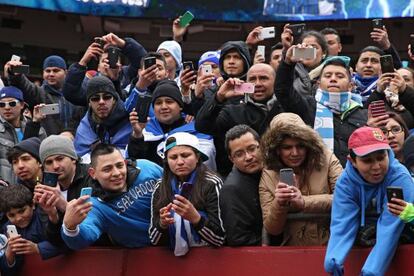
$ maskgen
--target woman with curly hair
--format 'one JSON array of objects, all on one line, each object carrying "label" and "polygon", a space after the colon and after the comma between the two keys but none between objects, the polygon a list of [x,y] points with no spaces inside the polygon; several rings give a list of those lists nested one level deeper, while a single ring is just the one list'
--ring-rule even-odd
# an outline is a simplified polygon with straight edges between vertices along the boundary
[{"label": "woman with curly hair", "polygon": [[[306,125],[298,115],[291,113],[281,113],[273,119],[268,130],[262,138],[261,148],[265,165],[259,187],[259,191],[263,216],[263,223],[267,232],[272,235],[278,235],[283,234],[283,240],[282,245],[294,245],[298,246],[309,245],[325,245],[329,238],[329,226],[330,220],[328,216],[331,210],[332,198],[335,183],[342,171],[342,166],[334,154],[326,148],[320,136],[310,127]],[[285,168],[293,169],[295,182],[293,186],[279,180],[279,171]]]}]

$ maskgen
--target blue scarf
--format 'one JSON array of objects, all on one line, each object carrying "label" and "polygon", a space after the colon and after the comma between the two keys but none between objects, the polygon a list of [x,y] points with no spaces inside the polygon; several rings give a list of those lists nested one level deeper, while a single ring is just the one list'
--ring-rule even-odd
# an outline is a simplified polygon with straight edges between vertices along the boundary
[{"label": "blue scarf", "polygon": [[[163,154],[164,145],[165,141],[168,136],[178,132],[186,132],[195,135],[199,139],[211,140],[212,136],[205,134],[197,132],[195,128],[194,121],[183,125],[170,131],[165,134],[159,122],[155,117],[151,117],[151,118],[148,122],[143,130],[144,141],[160,141],[160,143],[157,147],[157,152],[160,157],[164,159],[164,152]],[[183,119],[186,114],[182,114]]]},{"label": "blue scarf", "polygon": [[[184,219],[179,215],[172,210],[171,209],[171,214],[174,218],[174,224],[170,225],[168,229],[170,238],[170,246],[174,251],[174,256],[183,256],[189,251],[189,247],[196,246],[201,246],[203,245],[200,237],[189,221]],[[177,180],[175,176],[170,183],[173,195],[182,193],[181,186],[177,185]],[[193,186],[196,176],[196,172],[193,170],[187,183]],[[201,216],[205,217],[205,213],[198,211]]]},{"label": "blue scarf", "polygon": [[359,95],[349,92],[330,92],[319,89],[316,92],[315,97],[317,104],[314,124],[314,128],[319,134],[322,138],[326,146],[332,151],[334,150],[334,134],[333,113],[338,114],[343,114],[347,111],[357,106],[362,106],[361,99]]},{"label": "blue scarf", "polygon": [[378,76],[370,77],[363,77],[358,74],[353,75],[353,80],[356,85],[355,92],[356,93],[360,95],[361,95],[363,103],[364,101],[365,103],[372,92],[372,91],[376,90],[376,86],[378,78]]}]

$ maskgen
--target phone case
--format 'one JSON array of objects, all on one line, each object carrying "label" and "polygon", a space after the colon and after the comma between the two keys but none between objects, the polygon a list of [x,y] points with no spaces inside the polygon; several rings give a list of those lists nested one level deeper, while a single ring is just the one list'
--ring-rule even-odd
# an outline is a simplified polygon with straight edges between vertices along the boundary
[{"label": "phone case", "polygon": [[51,172],[43,172],[43,177],[42,184],[52,187],[56,187],[58,181],[58,177],[59,175],[55,173]]},{"label": "phone case", "polygon": [[287,184],[290,186],[294,186],[295,181],[294,180],[294,176],[293,169],[289,168],[284,168],[286,169],[281,169],[279,175],[279,181]]},{"label": "phone case", "polygon": [[203,75],[206,74],[212,74],[212,66],[210,65],[202,65],[202,71]]},{"label": "phone case", "polygon": [[274,38],[275,36],[275,27],[267,27],[262,29],[258,36],[259,39],[262,40],[270,38]]},{"label": "phone case", "polygon": [[265,46],[261,45],[260,45],[258,46],[257,47],[257,52],[261,55],[263,56],[261,57],[265,57]]},{"label": "phone case", "polygon": [[20,56],[14,55],[12,55],[11,60],[12,61],[20,61],[21,60]]},{"label": "phone case", "polygon": [[181,27],[185,27],[186,26],[194,19],[194,15],[189,11],[186,11],[182,16],[180,19],[179,23]]},{"label": "phone case", "polygon": [[382,29],[384,25],[382,19],[374,19],[372,20],[373,28],[378,28]]},{"label": "phone case", "polygon": [[289,25],[288,28],[291,29],[294,37],[298,37],[302,35],[301,34],[304,32],[306,25],[304,24],[292,24],[294,25]]},{"label": "phone case", "polygon": [[240,92],[241,93],[251,94],[254,93],[255,85],[252,83],[244,83],[240,85],[236,85],[234,91],[238,93]]},{"label": "phone case", "polygon": [[156,64],[156,58],[154,57],[148,57],[144,59],[144,68],[147,69],[153,65]]},{"label": "phone case", "polygon": [[293,57],[297,59],[315,59],[316,57],[316,49],[312,47],[313,48],[293,48]]},{"label": "phone case", "polygon": [[59,104],[57,103],[55,104],[49,104],[41,107],[41,112],[45,115],[49,115],[58,114],[60,113]]},{"label": "phone case", "polygon": [[117,65],[119,57],[120,49],[116,47],[108,47],[108,55],[109,65],[111,69],[113,69],[117,68]]},{"label": "phone case", "polygon": [[381,69],[382,73],[392,73],[394,72],[394,68],[392,56],[390,55],[383,55],[385,56],[381,56],[380,59]]},{"label": "phone case", "polygon": [[152,96],[150,95],[145,94],[143,95],[139,95],[138,99],[137,100],[137,104],[135,110],[137,112],[138,116],[138,121],[141,123],[146,123],[147,121],[148,116],[152,101]]},{"label": "phone case", "polygon": [[11,70],[13,74],[17,73],[22,74],[29,74],[30,70],[30,66],[28,65],[21,65],[17,66],[11,66]]},{"label": "phone case", "polygon": [[403,189],[400,187],[391,186],[387,187],[387,196],[388,202],[390,202],[392,197],[393,198],[404,199],[403,194]]},{"label": "phone case", "polygon": [[18,235],[17,229],[16,229],[15,225],[7,225],[7,234],[9,238],[14,237]]}]

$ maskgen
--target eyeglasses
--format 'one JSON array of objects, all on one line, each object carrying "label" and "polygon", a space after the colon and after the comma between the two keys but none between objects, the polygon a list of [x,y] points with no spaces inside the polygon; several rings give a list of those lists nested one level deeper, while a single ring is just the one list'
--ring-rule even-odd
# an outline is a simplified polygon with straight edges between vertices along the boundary
[{"label": "eyeglasses", "polygon": [[388,136],[390,131],[393,135],[398,134],[402,132],[404,130],[399,126],[393,126],[395,127],[391,127],[391,129],[381,128],[381,130],[385,136]]},{"label": "eyeglasses", "polygon": [[113,99],[113,96],[109,94],[105,94],[103,95],[96,95],[91,97],[90,100],[90,101],[94,102],[98,102],[102,99],[104,101],[108,101]]},{"label": "eyeglasses", "polygon": [[6,106],[13,107],[17,106],[17,104],[21,101],[17,100],[12,100],[14,101],[4,102],[0,102],[0,108],[5,108]]},{"label": "eyeglasses", "polygon": [[259,145],[250,145],[250,146],[243,150],[239,150],[237,151],[233,154],[233,158],[238,159],[243,159],[245,158],[247,154],[251,155],[255,154],[259,147]]}]

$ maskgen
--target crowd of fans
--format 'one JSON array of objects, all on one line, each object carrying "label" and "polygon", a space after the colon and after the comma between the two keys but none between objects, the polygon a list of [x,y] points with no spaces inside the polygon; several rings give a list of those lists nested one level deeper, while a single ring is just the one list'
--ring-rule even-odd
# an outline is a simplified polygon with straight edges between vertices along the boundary
[{"label": "crowd of fans", "polygon": [[[408,67],[404,68],[384,26],[371,31],[372,43],[361,50],[354,69],[349,68],[350,58],[342,54],[340,38],[335,29],[309,30],[298,36],[287,23],[283,29],[279,43],[273,46],[268,58],[255,49],[261,42],[262,26],[252,30],[245,41],[227,41],[219,48],[203,53],[197,65],[184,61],[181,45],[188,26],[180,26],[178,17],[173,24],[174,39],[162,42],[156,52],[147,52],[144,46],[131,38],[122,38],[112,33],[94,39],[81,59],[68,68],[63,58],[55,55],[46,57],[43,64],[43,83],[39,86],[30,81],[20,70],[24,64],[15,57],[4,65],[4,86],[0,91],[0,206],[2,242],[0,262],[1,274],[17,274],[27,254],[38,254],[45,259],[93,245],[113,245],[134,248],[156,245],[169,246],[176,256],[183,256],[194,246],[327,245],[325,270],[334,275],[343,275],[346,255],[354,244],[374,246],[362,269],[362,275],[384,275],[399,242],[410,242],[414,235],[406,224],[414,220],[414,139],[409,133],[414,127],[414,70]],[[392,65],[392,70],[385,71],[383,59]],[[121,64],[119,54],[128,58],[128,64]],[[388,199],[389,187],[397,191]],[[298,56],[310,50],[312,56]],[[408,55],[414,60],[409,46]]]}]

